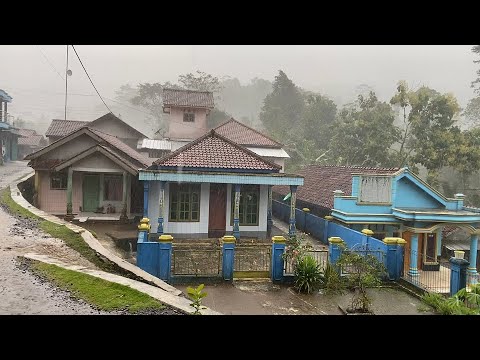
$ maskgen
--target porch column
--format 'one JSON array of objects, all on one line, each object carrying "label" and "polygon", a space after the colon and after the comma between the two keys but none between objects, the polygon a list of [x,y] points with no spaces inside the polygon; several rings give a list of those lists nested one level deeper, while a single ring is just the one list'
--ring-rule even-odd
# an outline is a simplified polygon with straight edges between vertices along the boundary
[{"label": "porch column", "polygon": [[437,256],[439,257],[441,256],[442,248],[442,229],[440,228],[436,230],[437,248]]},{"label": "porch column", "polygon": [[148,218],[148,202],[149,186],[149,182],[147,181],[143,181],[144,188],[143,207],[143,216],[144,218]]},{"label": "porch column", "polygon": [[0,122],[1,122],[5,121],[3,119],[3,102],[0,98]]},{"label": "porch column", "polygon": [[125,221],[128,219],[127,216],[127,177],[128,175],[126,171],[123,171],[123,175],[122,194],[122,203],[121,220]]},{"label": "porch column", "polygon": [[290,209],[289,230],[289,236],[294,236],[296,231],[295,224],[296,218],[295,220],[296,206],[296,196],[297,186],[295,185],[290,185],[291,196],[290,201],[291,201],[290,205]]},{"label": "porch column", "polygon": [[157,233],[159,234],[163,234],[164,230],[164,200],[165,186],[166,182],[164,181],[160,181],[159,202],[158,224]]},{"label": "porch column", "polygon": [[234,187],[235,191],[234,198],[234,209],[233,230],[233,235],[237,240],[240,238],[239,223],[239,215],[240,195],[240,184],[235,184]]},{"label": "porch column", "polygon": [[476,264],[477,264],[477,260],[478,238],[478,234],[471,234],[470,254],[469,259],[470,261],[469,266],[467,270],[467,282],[469,286],[477,283],[477,276],[478,276]]},{"label": "porch column", "polygon": [[8,102],[5,102],[4,105],[4,121],[7,122],[8,120],[8,113],[7,106]]},{"label": "porch column", "polygon": [[408,275],[417,277],[418,276],[419,276],[417,265],[418,247],[418,235],[419,234],[415,233],[411,236],[410,258],[410,265],[408,273]]},{"label": "porch column", "polygon": [[[33,203],[34,207],[39,207],[39,203],[38,199],[39,193],[39,171],[37,170],[35,170],[34,183],[34,188]],[[1,143],[0,145],[1,147]]]},{"label": "porch column", "polygon": [[272,185],[268,185],[268,196],[267,215],[267,232],[268,236],[270,236],[273,223],[272,216]]},{"label": "porch column", "polygon": [[73,175],[73,171],[72,167],[68,167],[67,186],[67,213],[65,217],[65,220],[69,221],[73,220],[73,210],[72,195]]}]

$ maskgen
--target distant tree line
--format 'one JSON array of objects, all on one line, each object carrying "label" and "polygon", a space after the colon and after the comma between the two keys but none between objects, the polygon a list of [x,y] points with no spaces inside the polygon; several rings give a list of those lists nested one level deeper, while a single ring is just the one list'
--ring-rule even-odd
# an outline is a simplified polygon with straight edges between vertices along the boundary
[{"label": "distant tree line", "polygon": [[[411,89],[403,79],[392,87],[392,96],[388,102],[380,101],[372,88],[363,84],[356,90],[361,90],[355,101],[339,107],[328,96],[300,88],[280,69],[273,82],[256,78],[244,86],[235,78],[225,77],[221,80],[214,76],[200,71],[179,76],[176,83],[141,83],[135,88],[125,84],[117,93],[117,100],[130,103],[145,110],[151,117],[158,128],[157,133],[160,137],[165,128],[162,107],[161,92],[164,87],[213,91],[215,98],[215,107],[208,119],[208,127],[212,128],[233,115],[236,119],[265,132],[283,144],[291,157],[286,164],[286,170],[290,173],[307,164],[323,164],[398,167],[408,166],[417,173],[421,166],[426,170],[426,181],[435,187],[440,187],[439,175],[447,169],[456,173],[460,179],[461,188],[468,188],[468,178],[480,169],[480,68],[475,79],[471,84],[478,96],[470,100],[466,108],[462,110],[453,94],[439,92],[426,86]],[[444,190],[454,191],[452,184],[443,184]],[[475,46],[471,51],[480,56],[480,46]],[[458,121],[462,115],[465,122]]]}]

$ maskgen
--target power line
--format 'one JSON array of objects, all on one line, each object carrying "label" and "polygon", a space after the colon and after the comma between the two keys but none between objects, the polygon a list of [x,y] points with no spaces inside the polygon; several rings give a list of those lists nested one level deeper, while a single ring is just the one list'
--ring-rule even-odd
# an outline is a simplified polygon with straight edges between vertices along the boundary
[{"label": "power line", "polygon": [[85,72],[92,85],[100,98],[106,107],[109,111],[109,112],[113,114],[113,113],[105,102],[95,86],[87,71],[80,58],[74,46],[72,45],[71,45],[77,57]]},{"label": "power line", "polygon": [[55,67],[50,61],[46,55],[42,50],[40,47],[41,46],[36,45],[39,50],[45,59],[56,73],[57,73],[62,80],[64,80],[64,79],[60,73],[59,73]]}]

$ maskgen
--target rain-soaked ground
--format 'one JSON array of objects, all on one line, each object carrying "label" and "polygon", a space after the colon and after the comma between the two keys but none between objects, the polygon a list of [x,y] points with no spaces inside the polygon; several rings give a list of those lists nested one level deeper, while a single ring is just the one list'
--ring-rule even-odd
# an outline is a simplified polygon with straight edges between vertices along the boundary
[{"label": "rain-soaked ground", "polygon": [[[292,287],[275,285],[268,281],[246,281],[236,281],[232,284],[226,284],[206,285],[204,289],[208,294],[203,300],[203,304],[226,315],[342,315],[339,305],[345,309],[351,298],[351,292],[343,295],[326,295],[319,293],[309,295],[297,293]],[[418,310],[426,307],[419,299],[400,289],[392,288],[368,289],[372,302],[372,309],[375,315],[423,315],[432,313]],[[185,294],[187,285],[177,285]]]}]

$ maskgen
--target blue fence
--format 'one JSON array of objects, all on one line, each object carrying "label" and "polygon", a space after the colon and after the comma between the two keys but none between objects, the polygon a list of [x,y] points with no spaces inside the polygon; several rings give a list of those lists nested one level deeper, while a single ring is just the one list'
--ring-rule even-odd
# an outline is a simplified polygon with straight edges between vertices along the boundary
[{"label": "blue fence", "polygon": [[[318,239],[324,244],[328,244],[328,237],[338,237],[342,238],[349,249],[362,248],[372,251],[387,251],[387,245],[380,240],[373,237],[367,236],[362,233],[357,231],[319,217],[304,211],[300,209],[296,209],[296,228]],[[276,200],[272,200],[272,211],[274,216],[288,223],[290,214],[290,206],[281,202]]]}]

